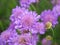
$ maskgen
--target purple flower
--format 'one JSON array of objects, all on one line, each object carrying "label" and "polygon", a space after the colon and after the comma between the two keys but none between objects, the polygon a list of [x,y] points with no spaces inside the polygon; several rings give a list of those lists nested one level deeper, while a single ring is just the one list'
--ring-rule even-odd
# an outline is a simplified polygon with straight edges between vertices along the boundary
[{"label": "purple flower", "polygon": [[[36,12],[25,10],[27,9],[21,9],[20,7],[16,7],[13,11],[12,16],[11,14],[10,21],[11,19],[14,24],[15,24],[15,28],[18,29],[20,28],[29,29],[33,26],[31,25],[34,25],[34,23],[36,23],[39,19],[40,15],[38,16]],[[17,13],[20,12],[22,13]]]},{"label": "purple flower", "polygon": [[60,0],[51,0],[52,4],[55,5],[60,5]]},{"label": "purple flower", "polygon": [[6,44],[1,38],[0,36],[0,45],[6,45]]},{"label": "purple flower", "polygon": [[29,11],[27,9],[19,7],[20,6],[16,6],[16,8],[12,9],[12,13],[10,17],[10,20],[13,22],[19,19],[21,15],[22,15],[24,11]]},{"label": "purple flower", "polygon": [[37,13],[30,11],[32,12],[25,12],[21,17],[20,21],[17,22],[21,22],[20,23],[23,27],[28,29],[32,27],[39,19],[39,16],[37,16]]},{"label": "purple flower", "polygon": [[42,45],[52,45],[52,37],[50,36],[48,36],[42,40]]},{"label": "purple flower", "polygon": [[46,30],[45,31],[45,27],[44,23],[40,22],[37,22],[34,26],[33,24],[33,29],[29,31],[31,31],[33,33],[37,33],[44,34]]},{"label": "purple flower", "polygon": [[15,24],[12,22],[10,22],[10,24],[7,30],[15,30]]},{"label": "purple flower", "polygon": [[15,30],[14,31],[10,30],[5,30],[7,31],[2,32],[0,36],[1,40],[1,44],[6,44],[7,45],[7,44],[11,38],[15,37],[16,35],[17,37],[17,34]]},{"label": "purple flower", "polygon": [[[41,13],[41,17],[40,17],[42,21],[46,24],[47,24],[48,27],[49,25],[52,26],[50,25],[51,23],[54,28],[55,26],[58,22],[57,21],[57,17],[55,13],[53,11],[49,10],[46,10]],[[49,22],[49,23],[48,24],[48,22]]]},{"label": "purple flower", "polygon": [[20,0],[20,4],[22,8],[23,7],[28,8],[32,2],[33,3],[37,2],[37,0]]},{"label": "purple flower", "polygon": [[43,39],[42,41],[42,45],[51,45],[51,40],[49,40]]},{"label": "purple flower", "polygon": [[54,6],[52,11],[58,16],[56,17],[60,16],[60,5],[55,5],[57,6]]},{"label": "purple flower", "polygon": [[18,35],[18,36],[11,39],[10,41],[11,43],[9,44],[18,45],[36,45],[37,41],[37,39],[35,35],[32,36],[31,34],[21,34],[23,35]]}]

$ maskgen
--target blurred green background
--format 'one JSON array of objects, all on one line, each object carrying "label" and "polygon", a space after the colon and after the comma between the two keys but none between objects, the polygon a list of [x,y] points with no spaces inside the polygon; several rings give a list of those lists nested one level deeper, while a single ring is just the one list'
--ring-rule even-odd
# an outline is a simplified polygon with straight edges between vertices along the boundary
[{"label": "blurred green background", "polygon": [[[9,17],[10,17],[12,9],[16,7],[18,4],[19,6],[19,4],[18,0],[0,0],[0,33],[8,28],[8,27],[10,23]],[[54,8],[53,7],[53,6],[50,1],[51,0],[40,0],[40,2],[35,4],[33,4],[36,9],[36,11],[39,15],[42,11],[46,10]],[[54,37],[52,35],[52,31],[48,30],[45,35],[41,35],[40,37],[41,39],[48,35],[51,35],[53,38],[53,42],[55,43],[56,41],[57,45],[60,45],[60,17],[58,18],[59,24],[57,25],[56,26],[53,31],[54,31]],[[31,8],[29,9],[34,10],[32,6],[29,7]],[[41,45],[40,41],[38,44],[39,45]],[[54,45],[56,44],[52,44]]]}]

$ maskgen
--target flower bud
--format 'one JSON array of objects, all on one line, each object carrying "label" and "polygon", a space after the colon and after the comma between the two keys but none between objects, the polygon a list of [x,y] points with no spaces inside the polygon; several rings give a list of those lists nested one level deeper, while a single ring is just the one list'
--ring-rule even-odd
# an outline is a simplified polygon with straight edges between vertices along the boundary
[{"label": "flower bud", "polygon": [[46,29],[50,29],[52,27],[52,23],[51,22],[47,22],[45,25]]}]

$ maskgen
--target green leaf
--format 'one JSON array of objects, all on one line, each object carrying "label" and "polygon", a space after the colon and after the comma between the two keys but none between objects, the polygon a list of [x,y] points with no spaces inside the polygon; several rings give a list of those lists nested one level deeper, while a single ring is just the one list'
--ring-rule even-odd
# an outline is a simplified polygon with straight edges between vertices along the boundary
[{"label": "green leaf", "polygon": [[2,23],[2,27],[3,25],[2,29],[0,25],[0,29],[3,30],[4,30],[8,27],[9,23],[9,18],[12,12],[12,9],[16,7],[18,3],[17,4],[17,0],[0,0],[0,19]]}]

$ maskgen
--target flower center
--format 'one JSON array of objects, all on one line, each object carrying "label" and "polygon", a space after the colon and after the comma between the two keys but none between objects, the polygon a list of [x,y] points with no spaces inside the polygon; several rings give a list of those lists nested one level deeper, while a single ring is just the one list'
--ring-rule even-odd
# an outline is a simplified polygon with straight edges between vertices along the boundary
[{"label": "flower center", "polygon": [[29,16],[24,16],[22,19],[22,24],[24,24],[26,26],[31,26],[32,25],[34,20],[33,21],[33,17]]},{"label": "flower center", "polygon": [[26,44],[26,40],[23,38],[22,37],[19,41],[19,43]]},{"label": "flower center", "polygon": [[28,33],[30,31],[28,30],[24,30],[23,33]]}]

